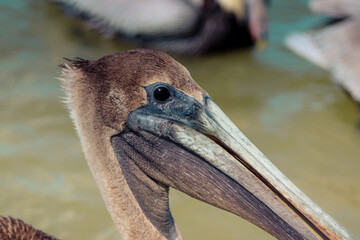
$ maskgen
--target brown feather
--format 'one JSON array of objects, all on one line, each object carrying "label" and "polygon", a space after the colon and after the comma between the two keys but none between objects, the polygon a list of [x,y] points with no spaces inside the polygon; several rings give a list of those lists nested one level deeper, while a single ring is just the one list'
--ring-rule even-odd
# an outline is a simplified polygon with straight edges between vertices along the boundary
[{"label": "brown feather", "polygon": [[23,222],[22,220],[18,219],[8,216],[0,216],[0,239],[3,240],[56,240],[58,239],[41,231],[35,228],[29,224]]},{"label": "brown feather", "polygon": [[[79,59],[70,60],[70,64],[63,64],[63,71],[60,79],[67,95],[66,100],[76,127],[79,134],[85,155],[107,207],[113,219],[124,239],[167,239],[152,224],[144,214],[129,187],[115,155],[110,141],[111,137],[123,131],[126,120],[129,113],[147,103],[147,96],[144,87],[156,82],[161,82],[169,84],[203,103],[203,95],[208,95],[191,77],[187,69],[166,54],[151,50],[141,49],[136,49],[103,57],[95,61]],[[183,238],[175,225],[177,239]]]}]

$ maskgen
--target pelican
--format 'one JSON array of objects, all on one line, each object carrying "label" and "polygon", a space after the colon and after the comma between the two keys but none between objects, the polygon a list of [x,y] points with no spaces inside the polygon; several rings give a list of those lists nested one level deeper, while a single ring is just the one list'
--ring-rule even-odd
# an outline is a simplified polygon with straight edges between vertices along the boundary
[{"label": "pelican", "polygon": [[184,239],[171,214],[169,206],[169,188],[175,188],[195,198],[239,216],[255,224],[278,239],[356,239],[351,234],[315,204],[294,185],[257,149],[220,109],[209,96],[192,78],[187,69],[166,54],[152,50],[136,49],[103,57],[95,61],[77,58],[62,66],[61,81],[66,93],[66,102],[80,138],[84,153],[108,210],[123,239],[178,239]]},{"label": "pelican", "polygon": [[317,30],[299,33],[295,33],[290,35],[286,38],[285,43],[289,49],[331,73],[335,83],[343,87],[358,104],[359,108],[359,117],[360,115],[360,25],[360,1],[356,0],[312,0],[309,5],[310,9],[315,13],[341,20]]},{"label": "pelican", "polygon": [[158,0],[145,1],[137,0],[108,0],[104,1],[90,0],[56,0],[74,15],[85,18],[88,26],[92,26],[106,35],[115,37],[119,36],[138,44],[180,54],[198,54],[225,48],[249,45],[253,42],[262,43],[268,30],[266,0],[171,0],[166,1]]}]

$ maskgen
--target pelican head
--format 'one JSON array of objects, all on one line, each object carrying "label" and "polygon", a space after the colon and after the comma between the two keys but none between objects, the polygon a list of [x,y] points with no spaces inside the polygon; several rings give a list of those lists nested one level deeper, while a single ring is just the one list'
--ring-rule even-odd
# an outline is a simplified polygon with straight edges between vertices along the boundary
[{"label": "pelican head", "polygon": [[166,54],[150,50],[138,49],[106,56],[94,61],[75,59],[63,65],[62,81],[67,95],[67,102],[82,144],[86,158],[108,209],[123,238],[128,239],[179,239],[183,238],[171,214],[169,207],[169,187],[175,188],[195,198],[237,215],[253,223],[279,239],[356,239],[308,198],[281,173],[242,133],[193,79],[187,69]]}]

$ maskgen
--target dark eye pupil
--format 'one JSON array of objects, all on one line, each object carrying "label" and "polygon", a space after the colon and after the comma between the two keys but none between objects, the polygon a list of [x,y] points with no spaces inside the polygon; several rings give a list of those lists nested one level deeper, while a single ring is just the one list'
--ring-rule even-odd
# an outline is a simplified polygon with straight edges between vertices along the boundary
[{"label": "dark eye pupil", "polygon": [[167,100],[170,96],[169,90],[165,87],[159,87],[154,90],[154,95],[155,99],[160,100],[158,101],[163,101]]}]

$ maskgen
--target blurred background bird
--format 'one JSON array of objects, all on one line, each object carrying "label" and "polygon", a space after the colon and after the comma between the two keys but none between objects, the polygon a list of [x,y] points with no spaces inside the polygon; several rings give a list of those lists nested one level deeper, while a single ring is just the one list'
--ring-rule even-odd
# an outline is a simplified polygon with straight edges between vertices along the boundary
[{"label": "blurred background bird", "polygon": [[331,19],[331,23],[319,29],[311,31],[292,34],[285,39],[285,43],[289,49],[324,69],[330,71],[335,82],[345,89],[358,104],[360,103],[360,1],[356,0],[313,0],[308,3],[310,8],[314,13],[327,16]]},{"label": "blurred background bird", "polygon": [[268,22],[266,6],[268,0],[172,0],[168,1],[156,0],[147,1],[137,0],[108,0],[104,1],[88,0],[56,0],[68,14],[84,19],[90,26],[111,37],[121,37],[139,45],[158,49],[179,54],[202,54],[211,51],[239,47],[249,46],[255,44],[262,46],[268,30]]}]

